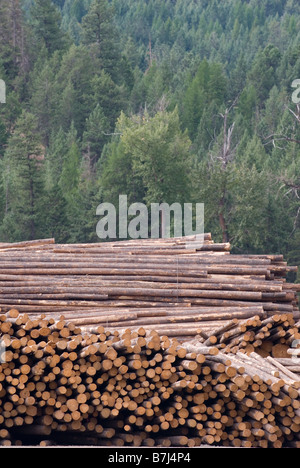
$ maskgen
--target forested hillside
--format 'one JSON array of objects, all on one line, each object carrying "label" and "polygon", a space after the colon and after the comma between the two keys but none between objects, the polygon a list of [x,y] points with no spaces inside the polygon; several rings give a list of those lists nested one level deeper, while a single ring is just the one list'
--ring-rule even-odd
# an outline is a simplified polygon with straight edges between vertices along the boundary
[{"label": "forested hillside", "polygon": [[283,253],[291,264],[300,264],[300,108],[291,96],[299,96],[291,84],[300,77],[300,4],[298,0],[27,0],[0,0],[0,76],[7,84],[7,103],[0,105],[0,242],[53,237],[58,242],[96,242],[97,206],[104,201],[118,204],[119,194],[127,194],[129,202],[205,203],[205,231],[213,233],[214,240],[231,241],[234,251],[246,253]]}]

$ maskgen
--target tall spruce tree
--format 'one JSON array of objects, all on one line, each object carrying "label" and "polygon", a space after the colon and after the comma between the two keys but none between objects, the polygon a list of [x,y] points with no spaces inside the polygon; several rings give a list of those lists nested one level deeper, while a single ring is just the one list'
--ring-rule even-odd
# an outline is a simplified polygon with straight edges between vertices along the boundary
[{"label": "tall spruce tree", "polygon": [[89,117],[86,122],[85,130],[83,134],[82,143],[82,150],[91,168],[94,168],[101,156],[104,146],[108,141],[108,133],[110,126],[108,120],[105,116],[103,110],[98,103],[95,108],[91,113]]},{"label": "tall spruce tree", "polygon": [[203,60],[200,65],[196,74],[192,79],[184,94],[181,109],[181,118],[184,128],[187,128],[191,139],[194,140],[197,134],[198,127],[201,121],[201,119],[207,107],[213,103],[215,103],[219,108],[225,102],[227,89],[227,81],[221,66],[215,63],[210,64],[207,60]]},{"label": "tall spruce tree", "polygon": [[0,63],[4,65],[5,72],[9,80],[14,79],[20,71],[25,72],[27,68],[28,56],[27,54],[26,33],[21,7],[20,0],[1,0],[0,5]]},{"label": "tall spruce tree", "polygon": [[82,43],[88,47],[89,52],[100,65],[101,69],[110,74],[114,80],[118,80],[120,70],[119,66],[121,57],[119,46],[117,40],[118,34],[113,21],[113,11],[111,6],[107,0],[93,0],[88,12],[82,19]]},{"label": "tall spruce tree", "polygon": [[41,225],[42,213],[42,203],[44,195],[45,178],[44,167],[44,149],[41,143],[41,138],[37,130],[37,121],[34,115],[28,112],[24,111],[16,123],[15,130],[8,142],[7,149],[4,156],[4,172],[1,174],[4,179],[5,201],[5,214],[2,229],[2,235],[7,239],[16,240],[33,239],[42,235],[43,226]]},{"label": "tall spruce tree", "polygon": [[31,12],[31,22],[38,47],[44,46],[50,56],[57,50],[64,51],[69,43],[69,39],[63,31],[61,27],[62,18],[58,9],[51,0],[35,0]]}]

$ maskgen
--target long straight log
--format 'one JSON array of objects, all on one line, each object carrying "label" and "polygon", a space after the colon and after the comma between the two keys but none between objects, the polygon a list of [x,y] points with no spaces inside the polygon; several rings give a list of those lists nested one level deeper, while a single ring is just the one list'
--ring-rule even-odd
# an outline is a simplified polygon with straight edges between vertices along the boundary
[{"label": "long straight log", "polygon": [[[179,270],[181,276],[184,271],[186,276],[190,276],[188,272],[195,270],[196,264],[192,269],[190,265],[178,264],[171,265],[163,264],[159,264],[159,268],[154,264],[149,263],[133,265],[129,268],[127,262],[115,264],[111,262],[104,263],[100,262],[80,262],[80,268],[78,268],[78,261],[70,261],[66,263],[60,262],[48,262],[29,262],[25,264],[24,262],[2,262],[2,269],[3,273],[8,273],[13,269],[16,273],[18,269],[27,271],[29,265],[33,274],[46,274],[44,272],[54,271],[57,274],[68,269],[75,274],[79,274],[80,269],[86,273],[95,274],[102,274],[115,272],[121,274],[130,274],[143,272],[150,275],[154,270],[157,275],[167,272],[171,276],[174,272],[179,274]],[[223,274],[234,275],[238,274],[243,275],[263,275],[267,277],[270,274],[271,270],[264,267],[243,265],[239,266],[226,264],[216,265],[206,263],[201,265],[202,269],[197,267],[197,275],[217,274],[221,273]],[[287,271],[287,267],[277,267],[271,271]],[[288,271],[293,271],[289,269]]]},{"label": "long straight log", "polygon": [[20,248],[22,249],[28,247],[38,247],[43,246],[54,245],[55,243],[55,239],[53,238],[49,238],[51,239],[46,239],[36,240],[26,241],[15,243],[0,243],[0,249],[7,249],[12,248],[16,249]]},{"label": "long straight log", "polygon": [[[30,280],[25,279],[15,276],[13,281],[0,281],[0,288],[9,288],[16,287],[20,288],[25,287],[37,287],[39,286],[57,288],[62,287],[64,288],[77,287],[81,288],[86,287],[103,287],[107,286],[107,281],[112,285],[120,286],[128,286],[128,276],[125,282],[123,278],[117,279],[108,278],[107,280],[97,277],[93,280],[93,278],[89,277],[79,280],[75,277],[68,277],[64,278],[54,277],[49,275],[45,278],[35,277]],[[193,282],[187,286],[186,283],[176,282],[176,288],[179,289],[217,290],[240,291],[248,291],[266,292],[281,293],[283,296],[273,296],[276,297],[287,297],[287,293],[282,292],[282,286],[263,284],[254,285],[249,283],[245,284],[228,284],[230,283],[221,284],[218,282]],[[130,287],[135,288],[140,288],[146,285],[147,288],[153,288],[170,289],[174,288],[174,282],[170,283],[164,280],[159,282],[135,280],[130,281]]]},{"label": "long straight log", "polygon": [[[103,297],[121,295],[148,296],[161,297],[192,297],[217,298],[242,299],[260,301],[264,298],[263,293],[250,291],[243,291],[207,290],[200,290],[175,288],[171,289],[137,288],[132,288],[128,287],[124,288],[116,286],[117,287],[111,287],[101,286],[99,292]],[[56,288],[44,286],[42,289],[42,294],[46,295],[65,294],[74,294],[78,297],[82,294],[86,294],[92,297],[95,293],[92,288],[79,287],[77,288],[56,287]],[[41,294],[41,288],[34,286],[18,286],[16,287],[0,287],[0,294],[6,296],[8,295],[21,294],[25,296],[29,294]],[[279,294],[281,299],[286,297],[285,293],[273,293],[274,299]],[[266,299],[270,299],[269,295]]]},{"label": "long straight log", "polygon": [[[229,307],[240,309],[233,312],[235,317],[245,318],[252,307],[258,307],[252,312],[272,315],[278,312],[298,313],[296,288],[286,287],[285,275],[294,269],[287,265],[282,255],[232,255],[228,244],[215,243],[208,232],[204,237],[203,249],[196,245],[197,238],[193,236],[171,239],[144,239],[105,243],[58,245],[52,239],[41,242],[10,246],[0,250],[0,307],[4,310],[19,305],[20,309],[29,313],[45,312],[50,313],[53,306],[53,313],[74,313],[74,318],[87,325],[88,320],[97,326],[97,314],[101,323],[110,319],[115,324],[126,322],[133,327],[133,317],[138,327],[145,318],[145,324],[154,325],[156,320],[165,323],[179,322],[195,325],[209,321],[226,320],[230,311]],[[175,307],[173,317],[168,313],[153,310],[153,314],[136,314],[138,308],[157,309],[160,304],[165,309]],[[255,340],[256,347],[267,336],[257,333]],[[278,329],[276,339],[282,339],[282,332]],[[191,309],[180,312],[178,306]],[[289,331],[286,335],[291,341],[293,334]],[[124,317],[119,319],[117,308]],[[202,317],[198,317],[196,307]],[[206,315],[208,307],[210,316]],[[193,336],[195,328],[191,328]]]},{"label": "long straight log", "polygon": [[[56,268],[52,270],[57,275],[101,275],[106,274],[113,275],[115,274],[119,276],[121,275],[126,276],[127,274],[139,276],[155,274],[157,276],[165,276],[167,271],[167,276],[174,276],[179,277],[183,276],[200,277],[207,277],[207,270],[198,271],[189,270],[185,271],[180,271],[180,269],[175,268],[171,271],[166,269],[158,270],[156,268],[150,269],[135,269],[133,270],[129,268],[103,268],[99,267],[95,268],[70,267],[66,266],[65,268]],[[1,274],[9,275],[12,271],[16,274],[25,275],[49,275],[49,268],[33,268],[28,265],[24,265],[19,269],[14,269],[13,265],[10,269],[1,268]]]},{"label": "long straight log", "polygon": [[57,263],[75,262],[79,263],[106,264],[123,264],[142,265],[147,263],[157,265],[182,266],[191,265],[196,266],[207,265],[227,265],[247,267],[250,266],[259,266],[270,267],[272,269],[280,267],[287,267],[286,263],[273,265],[269,259],[251,259],[245,258],[241,255],[233,255],[227,256],[214,255],[200,256],[196,254],[179,255],[175,257],[158,255],[149,255],[141,257],[133,257],[131,253],[127,254],[119,253],[117,259],[115,254],[107,254],[103,255],[86,252],[79,254],[75,253],[71,255],[65,254],[46,252],[31,252],[29,256],[23,253],[11,255],[11,252],[0,252],[0,258],[3,262],[19,264],[25,261],[33,263],[48,263],[54,261]]}]

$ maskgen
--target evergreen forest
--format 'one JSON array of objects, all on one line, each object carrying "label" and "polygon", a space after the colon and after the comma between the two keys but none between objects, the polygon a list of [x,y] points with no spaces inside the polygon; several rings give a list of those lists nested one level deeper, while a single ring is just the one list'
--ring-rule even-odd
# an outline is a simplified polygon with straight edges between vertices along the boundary
[{"label": "evergreen forest", "polygon": [[119,194],[126,194],[130,203],[205,203],[205,229],[217,242],[230,242],[234,253],[282,253],[290,264],[300,266],[300,2],[296,0],[0,0],[0,79],[6,83],[6,102],[0,104],[0,242],[11,242],[54,237],[58,243],[81,243],[98,242],[96,209],[100,203],[109,202],[118,206]]}]

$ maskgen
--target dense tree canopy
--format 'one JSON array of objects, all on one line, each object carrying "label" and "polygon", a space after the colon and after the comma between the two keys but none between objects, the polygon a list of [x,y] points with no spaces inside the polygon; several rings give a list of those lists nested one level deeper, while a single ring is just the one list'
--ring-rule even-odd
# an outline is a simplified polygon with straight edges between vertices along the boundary
[{"label": "dense tree canopy", "polygon": [[2,0],[0,4],[0,76],[7,84],[7,100],[0,108],[0,242],[52,236],[64,242],[96,241],[96,208],[103,201],[117,203],[119,194],[127,194],[129,202],[157,203],[192,202],[205,203],[205,229],[212,232],[215,239],[230,241],[235,251],[252,253],[265,251],[284,253],[290,261],[300,264],[300,107],[293,99],[293,82],[300,78],[300,3],[296,0],[232,0],[195,2],[188,0]]}]

